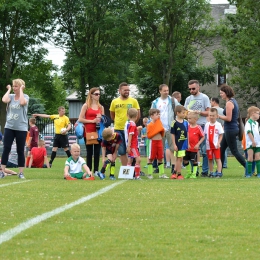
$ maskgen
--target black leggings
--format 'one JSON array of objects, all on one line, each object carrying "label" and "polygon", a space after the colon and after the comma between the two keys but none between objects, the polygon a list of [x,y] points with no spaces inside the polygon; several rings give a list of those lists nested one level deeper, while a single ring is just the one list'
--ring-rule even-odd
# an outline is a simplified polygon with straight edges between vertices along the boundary
[{"label": "black leggings", "polygon": [[94,172],[97,171],[99,171],[99,167],[100,151],[101,145],[100,143],[98,144],[90,145],[86,145],[86,149],[87,155],[86,157],[87,161],[87,165],[92,172],[92,163],[93,151],[94,153]]},{"label": "black leggings", "polygon": [[1,160],[1,164],[6,165],[7,165],[9,154],[11,150],[11,147],[13,143],[14,139],[16,139],[17,152],[18,158],[18,167],[24,167],[25,165],[25,156],[24,151],[27,133],[27,131],[23,131],[13,130],[5,128],[4,135],[4,139],[3,152]]}]

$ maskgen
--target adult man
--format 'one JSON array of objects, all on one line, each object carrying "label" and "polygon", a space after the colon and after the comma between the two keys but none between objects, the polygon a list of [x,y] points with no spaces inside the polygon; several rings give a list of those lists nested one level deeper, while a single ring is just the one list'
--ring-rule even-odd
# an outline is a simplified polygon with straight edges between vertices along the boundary
[{"label": "adult man", "polygon": [[[160,96],[152,102],[151,108],[155,108],[160,110],[160,119],[162,122],[163,126],[165,130],[165,135],[163,138],[163,143],[165,147],[165,141],[167,140],[168,145],[171,152],[172,173],[174,171],[175,163],[175,159],[173,154],[174,150],[172,139],[171,130],[171,125],[173,121],[174,115],[172,99],[173,98],[169,96],[169,87],[165,84],[163,84],[159,86],[159,90]],[[174,106],[175,106],[179,105],[178,101],[174,98]]]},{"label": "adult man", "polygon": [[[219,106],[219,99],[215,97],[213,97],[212,99],[211,97],[210,104],[211,102],[211,107],[216,108],[218,111],[218,115],[224,115],[223,112],[224,109]],[[223,166],[223,168],[227,168],[227,149],[225,152],[225,158]],[[217,118],[217,120],[224,128],[224,120],[223,120],[219,118]]]},{"label": "adult man", "polygon": [[[197,124],[201,126],[204,130],[204,127],[207,122],[207,120],[208,112],[211,106],[210,101],[208,96],[200,92],[199,80],[190,80],[188,83],[188,87],[191,94],[191,95],[186,98],[184,106],[189,110],[193,110],[199,114],[199,118],[197,122]],[[201,143],[200,147],[201,153],[203,157],[202,170],[201,176],[203,177],[207,177],[208,175],[208,159],[206,153],[206,145],[205,140]]]},{"label": "adult man", "polygon": [[[37,116],[45,118],[49,118],[54,121],[55,130],[55,134],[53,146],[52,151],[51,158],[49,162],[51,168],[52,163],[54,160],[56,156],[57,150],[59,147],[62,147],[66,153],[69,158],[71,155],[69,148],[68,136],[67,135],[68,132],[71,128],[71,124],[68,117],[65,114],[65,108],[61,106],[61,107],[58,108],[58,114],[51,115],[43,114],[33,114],[34,117],[38,117]],[[66,128],[64,131],[60,131],[64,128]]]},{"label": "adult man", "polygon": [[124,130],[125,124],[127,120],[127,110],[130,108],[136,108],[138,111],[138,116],[136,121],[137,123],[140,118],[140,109],[139,104],[137,100],[131,97],[129,97],[130,88],[128,84],[124,82],[119,85],[119,92],[120,96],[112,101],[110,107],[110,116],[113,121],[114,119],[114,126],[115,132],[117,132],[121,135],[122,141],[119,147],[118,152],[120,156],[122,166],[127,166],[126,146],[125,141]]},{"label": "adult man", "polygon": [[178,101],[179,105],[181,100],[182,100],[182,96],[180,92],[179,91],[175,91],[172,93],[172,97],[173,97]]}]

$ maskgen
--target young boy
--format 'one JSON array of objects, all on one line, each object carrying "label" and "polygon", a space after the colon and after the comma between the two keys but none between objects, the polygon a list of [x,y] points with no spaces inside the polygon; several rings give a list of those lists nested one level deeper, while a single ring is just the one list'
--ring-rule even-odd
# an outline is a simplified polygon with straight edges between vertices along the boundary
[{"label": "young boy", "polygon": [[[47,152],[45,146],[45,141],[43,140],[39,140],[38,145],[38,147],[33,147],[31,151],[31,154],[29,164],[29,168],[50,168],[47,156]],[[45,162],[45,166],[44,164]]]},{"label": "young boy", "polygon": [[164,158],[163,144],[162,139],[165,133],[165,132],[164,128],[160,119],[160,110],[158,109],[150,109],[149,111],[149,115],[151,119],[151,121],[147,126],[147,136],[150,140],[150,149],[148,157],[149,158],[148,167],[148,178],[151,179],[153,178],[153,167],[152,163],[154,159],[158,159],[159,178],[166,179],[170,178],[164,173],[163,157]]},{"label": "young boy", "polygon": [[144,143],[144,149],[145,155],[147,158],[147,165],[143,167],[146,168],[148,167],[148,162],[149,160],[147,156],[148,156],[149,138],[148,140],[147,135],[147,130],[148,118],[146,117],[144,118],[143,119],[143,124],[144,126],[141,131],[141,139],[143,139]]},{"label": "young boy", "polygon": [[252,164],[255,158],[257,173],[257,177],[260,178],[260,144],[259,125],[257,121],[258,119],[259,121],[259,116],[260,110],[258,107],[252,106],[248,108],[248,119],[245,125],[246,145],[248,157],[247,162],[246,178],[247,176],[248,178],[252,176]]},{"label": "young boy", "polygon": [[182,175],[181,176],[181,171],[183,158],[188,147],[187,135],[188,131],[188,123],[185,119],[187,112],[186,108],[185,107],[181,105],[177,105],[174,110],[176,117],[172,124],[171,131],[173,141],[174,151],[174,156],[176,156],[176,161],[175,168],[176,168],[171,177],[171,179],[184,179]]},{"label": "young boy", "polygon": [[[194,112],[189,112],[187,117],[189,125],[188,126],[188,148],[185,155],[183,159],[183,163],[186,168],[187,172],[185,178],[196,178],[196,175],[198,166],[197,153],[199,149],[200,144],[204,141],[205,137],[204,138],[204,133],[200,125],[197,125],[197,121],[199,116],[198,113]],[[191,166],[189,163],[190,160],[192,163],[192,172],[191,170]]]},{"label": "young boy", "polygon": [[[210,108],[209,115],[209,122],[207,122],[204,129],[204,133],[206,137],[206,148],[210,173],[209,177],[222,177],[221,169],[222,169],[221,159],[220,146],[224,131],[222,126],[217,120],[218,116],[218,112],[216,108]],[[217,172],[213,172],[213,160],[215,159],[217,166]]]},{"label": "young boy", "polygon": [[125,134],[125,138],[128,156],[128,160],[127,165],[131,167],[134,157],[136,161],[135,164],[135,174],[134,178],[137,179],[141,179],[140,176],[140,164],[141,160],[140,155],[138,148],[138,130],[136,126],[135,122],[138,116],[138,110],[134,108],[130,108],[127,112],[128,120],[125,124],[124,132]]},{"label": "young boy", "polygon": [[30,128],[28,141],[27,142],[26,144],[28,148],[28,153],[26,161],[26,167],[28,167],[30,159],[31,153],[32,148],[35,147],[37,148],[38,146],[39,134],[38,127],[34,124],[36,123],[36,119],[34,118],[30,118],[29,121]]},{"label": "young boy", "polygon": [[[75,180],[79,179],[88,180],[94,180],[94,178],[91,172],[86,164],[85,160],[81,157],[80,156],[80,146],[76,143],[75,143],[71,145],[71,156],[67,159],[65,163],[64,174],[64,179],[69,180]],[[82,169],[83,167],[84,171],[83,173]]]},{"label": "young boy", "polygon": [[[101,180],[105,179],[105,172],[108,165],[110,164],[110,180],[115,180],[115,175],[114,177],[115,171],[115,162],[117,157],[117,153],[119,146],[122,141],[121,137],[119,133],[114,132],[112,128],[105,128],[102,133],[102,137],[103,137],[101,145],[102,147],[102,159],[103,165],[101,170],[98,175],[99,176]],[[108,159],[106,161],[106,155]]]}]

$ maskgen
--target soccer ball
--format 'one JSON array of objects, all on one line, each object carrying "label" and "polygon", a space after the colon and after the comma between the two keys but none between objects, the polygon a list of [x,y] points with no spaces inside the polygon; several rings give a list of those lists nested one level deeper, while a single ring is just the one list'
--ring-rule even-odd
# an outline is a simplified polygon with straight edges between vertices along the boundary
[{"label": "soccer ball", "polygon": [[62,135],[66,130],[66,128],[62,128],[60,132]]}]

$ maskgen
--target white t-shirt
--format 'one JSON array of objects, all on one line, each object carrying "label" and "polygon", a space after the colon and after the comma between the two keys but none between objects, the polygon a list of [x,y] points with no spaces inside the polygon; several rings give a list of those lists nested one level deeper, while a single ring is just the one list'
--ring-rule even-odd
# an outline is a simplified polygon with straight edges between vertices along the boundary
[{"label": "white t-shirt", "polygon": [[74,161],[72,157],[72,156],[68,158],[65,163],[66,166],[69,166],[69,173],[79,173],[84,172],[82,168],[83,165],[86,164],[85,160],[81,157],[78,158],[78,160]]},{"label": "white t-shirt", "polygon": [[224,131],[222,125],[218,122],[216,121],[214,124],[207,122],[204,129],[204,133],[206,136],[206,148],[207,150],[216,149],[216,145],[217,145],[219,139],[219,135],[224,133]]},{"label": "white t-shirt", "polygon": [[257,147],[260,147],[260,139],[259,130],[259,126],[258,122],[251,119],[250,119],[246,122],[245,126],[245,130],[244,128],[246,139],[246,148],[248,148],[252,145],[252,141],[250,139],[248,135],[249,132],[252,133],[253,136]]},{"label": "white t-shirt", "polygon": [[166,99],[159,98],[157,105],[157,109],[161,110],[160,111],[160,119],[162,123],[165,130],[166,131],[170,130],[169,129],[168,120],[168,105],[169,101],[167,97]]}]

